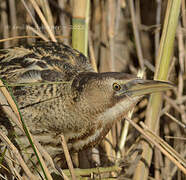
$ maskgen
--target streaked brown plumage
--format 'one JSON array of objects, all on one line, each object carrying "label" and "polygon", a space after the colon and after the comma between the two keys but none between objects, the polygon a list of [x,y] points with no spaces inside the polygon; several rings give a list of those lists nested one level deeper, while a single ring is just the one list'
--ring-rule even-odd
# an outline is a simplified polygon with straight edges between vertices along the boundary
[{"label": "streaked brown plumage", "polygon": [[[62,152],[59,135],[64,133],[70,151],[78,151],[87,147],[93,146],[103,139],[113,124],[117,120],[121,120],[125,115],[140,99],[145,94],[171,88],[170,83],[155,81],[149,81],[136,78],[133,76],[115,72],[99,73],[94,72],[87,58],[77,51],[61,43],[45,42],[41,42],[32,46],[18,47],[0,51],[0,77],[8,83],[27,83],[46,82],[44,85],[37,85],[13,87],[13,93],[17,101],[24,120],[31,132],[45,148],[55,161],[60,161]],[[31,148],[29,144],[18,128],[14,127],[18,144],[23,144],[26,150],[30,152]],[[0,119],[2,125],[5,121],[4,114],[0,114]],[[55,84],[46,84],[48,82],[62,82]]]}]

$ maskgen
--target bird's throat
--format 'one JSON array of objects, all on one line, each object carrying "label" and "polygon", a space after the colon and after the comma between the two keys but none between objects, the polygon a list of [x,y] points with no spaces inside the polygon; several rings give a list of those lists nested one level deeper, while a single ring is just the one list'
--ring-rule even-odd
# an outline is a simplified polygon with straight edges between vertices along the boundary
[{"label": "bird's throat", "polygon": [[115,121],[123,119],[128,111],[132,109],[140,99],[142,97],[136,97],[131,99],[131,98],[126,96],[126,98],[125,98],[120,101],[119,101],[111,106],[111,107],[106,109],[103,113],[100,114],[98,118],[100,122],[101,120],[103,124],[105,126],[107,126],[108,123],[113,123]]}]

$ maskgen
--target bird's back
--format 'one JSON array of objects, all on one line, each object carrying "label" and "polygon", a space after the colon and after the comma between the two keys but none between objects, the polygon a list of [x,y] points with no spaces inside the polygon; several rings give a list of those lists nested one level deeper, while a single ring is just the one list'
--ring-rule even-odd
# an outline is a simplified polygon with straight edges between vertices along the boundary
[{"label": "bird's back", "polygon": [[36,44],[18,47],[11,48],[3,50],[0,50],[0,77],[9,82],[25,83],[47,81],[51,82],[58,81],[71,81],[75,76],[81,72],[89,72],[93,70],[88,59],[81,53],[67,46],[62,43],[46,42],[37,42]]}]

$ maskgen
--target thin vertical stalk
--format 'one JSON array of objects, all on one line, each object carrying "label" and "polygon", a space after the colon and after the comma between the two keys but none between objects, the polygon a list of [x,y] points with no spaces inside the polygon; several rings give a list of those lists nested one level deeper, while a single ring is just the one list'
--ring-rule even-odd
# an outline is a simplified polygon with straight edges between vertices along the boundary
[{"label": "thin vertical stalk", "polygon": [[[166,80],[167,78],[170,63],[173,52],[173,48],[175,36],[179,13],[180,12],[181,0],[169,0],[168,2],[165,19],[164,24],[163,31],[160,43],[159,51],[157,59],[155,76],[154,79],[162,80]],[[151,95],[149,102],[148,109],[145,122],[149,129],[155,132],[157,132],[158,127],[159,123],[159,116],[162,104],[162,93],[156,93]],[[139,163],[134,174],[134,175],[133,179],[138,180],[144,180],[148,179],[149,169],[151,162],[153,152],[152,147],[149,143],[145,142],[142,142],[143,152],[142,156],[143,162],[141,160]]]},{"label": "thin vertical stalk", "polygon": [[90,0],[78,0],[80,1],[74,0],[73,3],[73,17],[72,22],[73,26],[72,31],[72,47],[78,50],[84,54],[86,56],[87,56],[88,38],[88,30],[89,12]]},{"label": "thin vertical stalk", "polygon": [[162,1],[160,0],[156,0],[157,5],[156,16],[156,22],[157,28],[155,32],[155,56],[157,59],[159,44],[160,36],[159,25],[160,27],[161,15],[161,7]]},{"label": "thin vertical stalk", "polygon": [[[118,160],[120,157],[121,159],[121,153],[125,145],[128,133],[130,123],[129,125],[129,122],[126,120],[125,119],[124,126],[122,128],[121,132],[121,136],[119,140],[118,150],[116,155]],[[144,71],[138,71],[137,77],[139,78],[143,78],[144,76]],[[131,119],[133,114],[134,108],[132,110],[128,112],[127,117],[127,118]]]},{"label": "thin vertical stalk", "polygon": [[[16,24],[17,26],[16,10],[16,7],[15,0],[9,0],[9,5],[10,3],[9,7],[10,5],[10,19],[12,28],[11,31],[11,36],[13,37],[17,36],[18,32],[17,31]],[[17,39],[16,41],[13,42],[16,43]]]},{"label": "thin vertical stalk", "polygon": [[185,0],[182,0],[182,7],[181,5],[182,11],[181,10],[182,16],[182,22],[184,27],[186,27],[186,15],[185,17],[186,9],[186,4]]},{"label": "thin vertical stalk", "polygon": [[[7,9],[6,2],[5,0],[4,0],[0,2],[0,7],[2,10],[1,17],[1,21],[3,29],[3,38],[5,39],[9,37],[9,31],[8,20],[8,16],[6,10]],[[4,44],[4,48],[6,48],[10,46],[10,45],[9,41],[5,41]]]},{"label": "thin vertical stalk", "polygon": [[139,31],[136,19],[136,16],[134,8],[134,4],[133,0],[128,0],[130,10],[132,21],[133,30],[134,34],[135,41],[137,53],[138,58],[140,67],[142,70],[144,67],[144,62],[143,57],[141,44],[140,39]]},{"label": "thin vertical stalk", "polygon": [[35,0],[30,0],[30,1],[34,8],[40,18],[46,29],[46,30],[48,33],[52,41],[57,42],[57,41],[52,31],[51,30],[51,29],[46,19],[40,9],[38,5]]},{"label": "thin vertical stalk", "polygon": [[39,0],[40,6],[42,9],[45,17],[52,32],[55,34],[55,30],[54,25],[52,13],[50,8],[48,0],[42,1],[44,0],[40,0],[40,2]]},{"label": "thin vertical stalk", "polygon": [[[108,10],[107,14],[108,20],[108,30],[107,32],[109,40],[109,48],[107,52],[108,59],[109,71],[115,71],[115,63],[114,50],[115,44],[114,40],[115,32],[115,16],[116,2],[111,0],[108,0]],[[116,153],[113,147],[116,145],[116,139],[115,137],[116,133],[116,129],[115,124],[110,132],[109,130],[109,132],[106,137],[108,139],[109,143],[106,140],[105,143],[105,150],[107,154],[109,161],[110,159],[112,162],[116,155]]]},{"label": "thin vertical stalk", "polygon": [[76,180],[76,178],[73,165],[72,162],[69,151],[68,150],[67,143],[66,143],[64,135],[62,133],[61,138],[62,148],[63,148],[67,164],[69,168],[70,174],[71,172],[72,180]]},{"label": "thin vertical stalk", "polygon": [[115,1],[109,0],[108,3],[108,29],[109,45],[110,59],[109,63],[109,67],[111,71],[115,71],[114,53],[114,43],[115,27]]},{"label": "thin vertical stalk", "polygon": [[[158,55],[158,51],[160,39],[160,30],[159,26],[160,28],[161,17],[161,13],[162,1],[160,0],[156,0],[157,7],[156,10],[156,23],[157,27],[155,31],[155,37],[154,35],[155,45],[155,57],[156,59]],[[162,179],[159,177],[161,177],[159,169],[160,169],[160,162],[159,158],[160,160],[159,156],[162,154],[160,152],[156,147],[154,153],[155,153],[154,158],[155,164],[154,162],[155,168],[155,178],[158,179]]]},{"label": "thin vertical stalk", "polygon": [[[67,28],[67,21],[65,19],[65,15],[62,13],[60,13],[59,18],[62,31],[63,36],[68,36],[69,34],[69,30]],[[61,9],[65,9],[65,3],[67,2],[59,0],[58,0],[58,4]],[[67,38],[64,38],[63,41],[65,44],[69,44],[69,42]]]},{"label": "thin vertical stalk", "polygon": [[39,25],[37,23],[30,10],[25,2],[25,0],[21,0],[22,3],[30,16],[37,30],[40,31]]}]

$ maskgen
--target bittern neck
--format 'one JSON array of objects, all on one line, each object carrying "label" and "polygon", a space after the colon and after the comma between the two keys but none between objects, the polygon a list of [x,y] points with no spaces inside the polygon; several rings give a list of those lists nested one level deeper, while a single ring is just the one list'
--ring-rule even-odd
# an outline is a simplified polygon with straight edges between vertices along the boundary
[{"label": "bittern neck", "polygon": [[83,120],[84,126],[83,130],[84,129],[86,129],[86,131],[82,133],[77,137],[70,140],[73,141],[73,149],[80,149],[83,147],[90,146],[94,145],[95,142],[98,142],[102,140],[102,139],[108,132],[112,126],[114,122],[123,119],[128,111],[129,110],[133,108],[140,98],[138,97],[131,99],[127,96],[126,98],[117,103],[113,104],[109,107],[104,107],[98,106],[100,107],[94,107],[93,109],[89,109],[94,114],[89,114],[89,117],[86,118],[91,118],[91,122],[87,120],[87,123],[90,125],[86,127],[86,123],[86,119]]},{"label": "bittern neck", "polygon": [[136,97],[131,99],[131,98],[127,96],[123,99],[122,99],[118,102],[117,102],[110,107],[106,109],[105,110],[104,112],[100,113],[98,117],[99,121],[102,121],[105,126],[108,123],[115,121],[120,120],[125,117],[126,113],[134,107],[141,97]]}]

